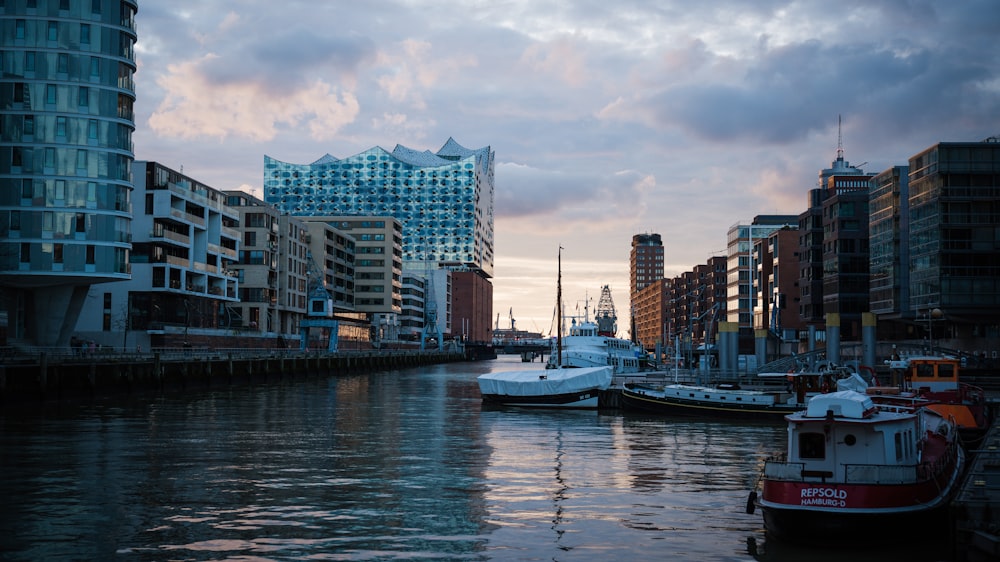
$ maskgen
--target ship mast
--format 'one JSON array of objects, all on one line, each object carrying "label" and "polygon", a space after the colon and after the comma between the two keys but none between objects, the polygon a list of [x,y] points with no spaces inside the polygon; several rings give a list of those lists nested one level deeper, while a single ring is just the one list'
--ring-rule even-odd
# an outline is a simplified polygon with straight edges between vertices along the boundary
[{"label": "ship mast", "polygon": [[557,285],[557,332],[557,355],[556,366],[561,368],[562,334],[562,299],[561,276],[561,251],[563,248],[559,246],[558,258]]}]

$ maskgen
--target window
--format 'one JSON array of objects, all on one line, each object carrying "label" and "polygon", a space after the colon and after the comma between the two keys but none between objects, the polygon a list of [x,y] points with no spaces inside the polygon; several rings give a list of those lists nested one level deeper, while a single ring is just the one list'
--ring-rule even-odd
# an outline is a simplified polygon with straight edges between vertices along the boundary
[{"label": "window", "polygon": [[56,133],[57,137],[66,137],[67,118],[63,116],[58,116],[56,124]]},{"label": "window", "polygon": [[57,54],[57,72],[64,74],[68,72],[68,54],[64,53]]},{"label": "window", "polygon": [[47,28],[47,41],[54,42],[58,40],[58,23],[49,21]]},{"label": "window", "polygon": [[23,123],[23,134],[26,136],[33,136],[34,132],[34,115],[25,115]]},{"label": "window", "polygon": [[34,72],[36,69],[36,53],[33,51],[26,51],[24,55],[24,68],[25,72]]},{"label": "window", "polygon": [[95,246],[89,244],[86,248],[86,264],[91,265],[95,264]]},{"label": "window", "polygon": [[88,168],[88,150],[77,150],[77,162],[76,166],[78,170],[84,170]]},{"label": "window", "polygon": [[59,264],[63,263],[63,244],[59,243],[53,244],[53,263]]},{"label": "window", "polygon": [[91,28],[89,24],[82,24],[80,28],[80,42],[85,45],[90,43]]},{"label": "window", "polygon": [[31,247],[30,243],[21,243],[20,248],[20,263],[30,263],[30,251]]},{"label": "window", "polygon": [[89,89],[86,87],[80,87],[78,97],[78,105],[82,107],[89,107]]},{"label": "window", "polygon": [[15,27],[15,39],[24,40],[25,38],[25,20],[20,19],[16,20]]},{"label": "window", "polygon": [[90,57],[90,73],[91,77],[100,77],[100,61],[99,57]]},{"label": "window", "polygon": [[51,105],[55,105],[57,102],[57,86],[52,84],[46,84],[46,104]]},{"label": "window", "polygon": [[98,120],[91,119],[88,123],[88,139],[93,140],[98,140]]},{"label": "window", "polygon": [[799,459],[825,459],[825,435],[822,433],[799,433]]},{"label": "window", "polygon": [[92,6],[91,10],[93,14],[100,14],[102,13],[101,6],[101,0],[92,0]]}]

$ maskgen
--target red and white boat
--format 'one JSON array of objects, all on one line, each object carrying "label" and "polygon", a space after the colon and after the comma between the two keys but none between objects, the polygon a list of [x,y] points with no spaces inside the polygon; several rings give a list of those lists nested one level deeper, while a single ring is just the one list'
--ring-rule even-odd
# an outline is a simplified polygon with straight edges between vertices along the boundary
[{"label": "red and white boat", "polygon": [[957,429],[953,421],[926,407],[913,408],[876,405],[870,396],[853,391],[841,391],[812,397],[806,410],[788,415],[788,447],[782,458],[767,460],[760,478],[760,496],[755,486],[747,503],[748,514],[760,507],[768,533],[781,540],[816,544],[844,540],[883,539],[896,530],[912,532],[913,525],[929,518],[946,515],[945,507],[958,488],[965,460]]}]

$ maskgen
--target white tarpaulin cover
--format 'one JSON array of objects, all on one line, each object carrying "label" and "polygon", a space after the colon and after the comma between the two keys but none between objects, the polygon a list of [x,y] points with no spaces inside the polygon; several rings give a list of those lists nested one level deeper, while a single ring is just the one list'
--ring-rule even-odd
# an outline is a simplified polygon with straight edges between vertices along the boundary
[{"label": "white tarpaulin cover", "polygon": [[504,371],[482,375],[477,378],[481,393],[485,395],[530,396],[546,396],[572,393],[597,388],[603,390],[610,386],[612,379],[612,369],[609,365],[600,367],[578,368],[539,369],[523,371]]}]

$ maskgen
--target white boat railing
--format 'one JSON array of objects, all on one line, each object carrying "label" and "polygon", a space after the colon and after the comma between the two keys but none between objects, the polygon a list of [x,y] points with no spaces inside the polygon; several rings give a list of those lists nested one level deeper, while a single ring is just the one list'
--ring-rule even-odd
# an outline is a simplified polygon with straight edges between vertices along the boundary
[{"label": "white boat railing", "polygon": [[[918,481],[918,465],[889,465],[849,464],[844,466],[844,475],[843,482],[847,484],[879,484],[883,485],[912,483]],[[835,473],[831,472],[820,472],[806,470],[805,463],[767,460],[763,472],[765,478],[772,480],[792,482],[801,482],[821,480],[826,481],[834,480]]]}]

